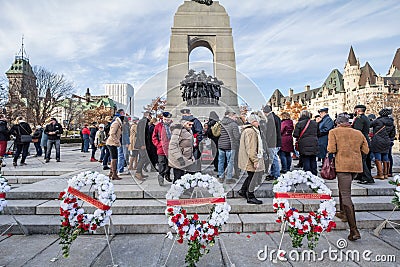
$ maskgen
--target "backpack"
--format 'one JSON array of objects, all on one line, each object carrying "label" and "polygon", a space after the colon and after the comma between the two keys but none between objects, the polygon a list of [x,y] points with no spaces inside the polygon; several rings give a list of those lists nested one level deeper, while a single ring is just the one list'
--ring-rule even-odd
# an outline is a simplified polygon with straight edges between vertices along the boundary
[{"label": "backpack", "polygon": [[217,122],[211,127],[211,131],[214,137],[219,137],[221,134],[221,124],[219,121]]}]

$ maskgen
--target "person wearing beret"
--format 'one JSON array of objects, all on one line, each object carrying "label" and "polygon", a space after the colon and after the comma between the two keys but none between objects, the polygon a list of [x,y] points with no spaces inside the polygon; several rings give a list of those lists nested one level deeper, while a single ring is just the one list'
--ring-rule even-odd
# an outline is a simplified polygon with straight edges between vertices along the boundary
[{"label": "person wearing beret", "polygon": [[159,185],[162,186],[164,185],[164,179],[171,183],[172,181],[170,178],[170,168],[168,164],[168,151],[169,143],[171,139],[171,131],[170,126],[172,122],[172,114],[168,112],[163,112],[162,115],[163,116],[161,122],[156,125],[153,132],[152,137],[152,143],[156,146],[158,159],[158,173],[159,171],[158,179]]},{"label": "person wearing beret", "polygon": [[[370,121],[366,115],[365,116],[366,106],[364,105],[357,105],[354,109],[354,113],[355,117],[352,124],[352,128],[353,128],[362,132],[368,143],[369,148],[370,146],[369,133],[370,125]],[[363,184],[370,184],[374,183],[374,179],[372,178],[371,171],[371,167],[370,169],[371,164],[370,153],[369,153],[365,155],[363,153],[362,157],[363,167],[363,172],[358,174],[356,179],[359,180],[358,183]]]}]

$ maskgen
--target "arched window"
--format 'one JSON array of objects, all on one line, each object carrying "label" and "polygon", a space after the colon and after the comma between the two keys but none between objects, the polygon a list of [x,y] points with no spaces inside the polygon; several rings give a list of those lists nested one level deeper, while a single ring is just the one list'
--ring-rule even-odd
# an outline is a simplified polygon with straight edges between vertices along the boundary
[{"label": "arched window", "polygon": [[207,75],[210,75],[214,77],[214,60],[213,55],[210,49],[202,46],[200,46],[195,48],[190,52],[189,59],[189,69],[193,69],[198,73],[202,70],[204,70]]}]

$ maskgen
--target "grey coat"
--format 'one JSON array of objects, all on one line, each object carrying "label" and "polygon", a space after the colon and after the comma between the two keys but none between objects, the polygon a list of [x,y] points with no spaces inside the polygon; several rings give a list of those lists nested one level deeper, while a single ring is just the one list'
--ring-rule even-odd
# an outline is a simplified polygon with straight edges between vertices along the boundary
[{"label": "grey coat", "polygon": [[219,149],[228,150],[237,150],[239,145],[240,139],[240,134],[237,122],[232,119],[228,117],[224,117],[221,121],[221,134],[218,141],[218,147]]}]

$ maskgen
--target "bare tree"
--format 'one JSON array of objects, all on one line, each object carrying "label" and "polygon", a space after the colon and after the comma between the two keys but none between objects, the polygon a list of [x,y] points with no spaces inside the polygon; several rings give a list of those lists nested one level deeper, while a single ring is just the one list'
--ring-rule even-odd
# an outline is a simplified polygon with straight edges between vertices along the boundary
[{"label": "bare tree", "polygon": [[4,108],[5,108],[8,101],[8,90],[7,86],[4,81],[4,79],[3,79],[1,80],[0,81],[0,113],[2,113]]},{"label": "bare tree", "polygon": [[51,72],[43,67],[36,66],[32,69],[37,79],[36,81],[37,91],[38,95],[36,101],[33,101],[33,103],[29,103],[32,107],[36,124],[43,124],[46,119],[50,117],[56,107],[60,106],[62,101],[73,93],[74,89],[72,82],[66,80],[64,75]]},{"label": "bare tree", "polygon": [[144,107],[144,111],[149,111],[149,112],[157,117],[161,116],[161,113],[164,112],[167,102],[166,98],[158,97],[154,99],[153,98],[151,103]]},{"label": "bare tree", "polygon": [[80,128],[82,123],[83,123],[84,117],[84,111],[88,108],[87,105],[80,100],[76,100],[72,98],[68,98],[61,102],[61,107],[63,107],[65,112],[65,116],[66,124],[65,126],[67,130],[70,130],[72,125],[75,128]]}]

